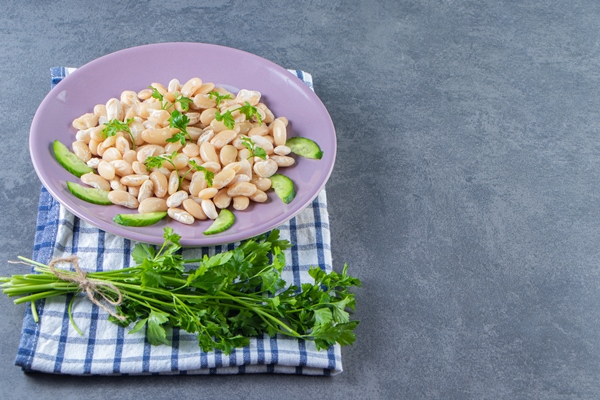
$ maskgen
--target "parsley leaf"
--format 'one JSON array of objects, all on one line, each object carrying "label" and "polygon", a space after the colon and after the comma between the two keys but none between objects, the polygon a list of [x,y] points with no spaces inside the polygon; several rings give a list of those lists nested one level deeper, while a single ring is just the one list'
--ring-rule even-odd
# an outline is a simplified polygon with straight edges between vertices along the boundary
[{"label": "parsley leaf", "polygon": [[172,143],[179,142],[183,145],[187,144],[186,143],[186,139],[192,139],[187,131],[187,127],[190,121],[189,117],[176,110],[171,113],[169,120],[170,127],[179,129],[179,132],[175,134],[170,138],[165,141]]},{"label": "parsley leaf", "polygon": [[193,103],[193,100],[187,97],[182,95],[183,94],[178,93],[175,101],[180,103],[181,109],[184,111],[188,111],[189,109],[190,104]]},{"label": "parsley leaf", "polygon": [[222,100],[226,99],[230,99],[232,98],[230,94],[221,95],[220,93],[214,90],[210,92],[209,93],[209,97],[216,100],[216,107],[219,107]]},{"label": "parsley leaf", "polygon": [[130,129],[129,128],[129,124],[134,121],[132,117],[124,122],[117,120],[119,119],[114,119],[108,122],[104,123],[105,127],[101,131],[104,138],[106,138],[117,135],[115,134],[120,131],[127,132],[131,135]]},{"label": "parsley leaf", "polygon": [[203,172],[204,173],[204,177],[207,183],[208,187],[212,187],[214,177],[214,173],[211,171],[200,165],[194,160],[190,160],[188,164],[191,166],[190,170],[194,169],[194,170]]},{"label": "parsley leaf", "polygon": [[161,168],[165,162],[169,162],[172,166],[174,170],[177,170],[173,160],[176,155],[178,154],[176,150],[170,154],[164,154],[156,156],[150,156],[144,161],[144,165],[149,169],[154,168]]},{"label": "parsley leaf", "polygon": [[158,99],[162,104],[164,97],[155,87],[151,86],[148,87],[151,89],[152,89],[152,93],[151,97]]},{"label": "parsley leaf", "polygon": [[168,345],[170,344],[166,337],[166,333],[165,329],[162,325],[168,322],[168,314],[158,311],[152,310],[148,318],[147,323],[147,339],[150,344],[155,345],[163,344]]},{"label": "parsley leaf", "polygon": [[189,117],[182,113],[176,110],[171,113],[169,120],[168,118],[170,128],[176,128],[181,131],[172,137],[166,140],[172,143],[180,141],[183,146],[186,142],[186,138],[189,138],[191,140],[187,131],[187,127],[190,121]]},{"label": "parsley leaf", "polygon": [[128,125],[135,120],[132,117],[123,122],[115,119],[103,124],[106,126],[101,130],[101,133],[105,139],[112,136],[115,136],[117,132],[127,132],[130,137],[134,149],[135,147],[135,139]]},{"label": "parsley leaf", "polygon": [[260,125],[262,125],[262,119],[255,106],[250,105],[250,104],[247,100],[244,105],[238,109],[240,113],[246,115],[246,120],[250,121],[254,115],[256,118]]},{"label": "parsley leaf", "polygon": [[215,115],[215,119],[220,122],[222,121],[225,126],[229,129],[233,129],[235,125],[235,122],[230,110],[227,110],[226,112],[222,114],[218,111],[216,111]]},{"label": "parsley leaf", "polygon": [[253,157],[258,157],[264,160],[266,160],[266,155],[267,157],[266,151],[262,148],[256,145],[252,140],[252,139],[246,136],[242,136],[241,139],[243,145],[249,150],[250,150],[251,154],[248,158]]}]

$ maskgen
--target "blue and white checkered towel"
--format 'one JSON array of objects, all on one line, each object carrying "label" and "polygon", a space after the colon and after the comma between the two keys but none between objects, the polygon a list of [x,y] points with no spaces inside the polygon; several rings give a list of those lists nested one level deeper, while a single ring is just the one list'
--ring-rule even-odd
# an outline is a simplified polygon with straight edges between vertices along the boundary
[{"label": "blue and white checkered towel", "polygon": [[[117,374],[210,374],[277,373],[315,375],[335,375],[342,371],[340,346],[335,345],[324,351],[317,351],[313,343],[282,336],[271,338],[267,336],[252,339],[248,347],[237,349],[229,355],[216,351],[207,353],[200,350],[196,337],[178,329],[172,330],[172,346],[151,346],[145,339],[144,333],[129,334],[127,330],[109,322],[107,313],[82,297],[74,305],[74,319],[85,336],[79,335],[70,324],[67,312],[69,300],[66,296],[38,302],[39,323],[34,322],[31,311],[26,311],[16,364],[27,371],[81,375],[94,374],[104,375]],[[46,264],[52,259],[76,253],[85,269],[107,270],[130,267],[133,243],[129,240],[100,230],[76,217],[59,204],[43,187],[40,196],[33,259]],[[288,282],[299,286],[311,279],[308,274],[309,267],[315,265],[331,270],[330,234],[325,190],[323,190],[309,207],[287,223],[279,227],[282,237],[296,244],[286,252],[288,263],[283,278]],[[232,249],[233,245],[183,250],[185,258]],[[52,84],[56,84],[70,73],[70,68],[52,68]],[[300,71],[291,71],[304,81],[312,88],[311,75]]]}]

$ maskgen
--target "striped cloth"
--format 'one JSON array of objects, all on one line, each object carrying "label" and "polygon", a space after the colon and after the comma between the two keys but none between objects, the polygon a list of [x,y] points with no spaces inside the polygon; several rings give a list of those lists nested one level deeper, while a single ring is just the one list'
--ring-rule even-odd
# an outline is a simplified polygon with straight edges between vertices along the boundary
[{"label": "striped cloth", "polygon": [[[335,345],[324,351],[317,351],[313,343],[282,336],[271,338],[267,336],[254,338],[248,347],[236,349],[228,356],[219,351],[204,352],[198,347],[196,337],[184,331],[173,329],[170,338],[172,345],[150,346],[143,332],[129,334],[127,330],[107,321],[106,312],[82,297],[75,300],[74,320],[85,335],[79,335],[70,324],[67,311],[70,297],[64,296],[37,302],[39,323],[35,323],[28,307],[24,318],[21,341],[15,363],[26,371],[79,375],[146,374],[217,374],[272,373],[315,375],[335,375],[342,371],[340,346]],[[76,254],[81,260],[80,264],[86,269],[107,270],[129,267],[132,262],[131,252],[135,244],[129,240],[100,230],[76,217],[63,207],[42,187],[40,195],[33,259],[46,264],[53,258]],[[291,241],[295,245],[286,251],[287,266],[283,278],[288,282],[299,286],[311,280],[308,271],[310,266],[317,265],[331,271],[330,234],[325,189],[308,207],[287,223],[279,227],[282,237]],[[184,258],[192,258],[233,248],[234,244],[207,248],[184,249]],[[52,69],[52,85],[56,84],[72,70],[61,67]],[[312,88],[311,75],[300,71],[290,71],[306,82]]]}]

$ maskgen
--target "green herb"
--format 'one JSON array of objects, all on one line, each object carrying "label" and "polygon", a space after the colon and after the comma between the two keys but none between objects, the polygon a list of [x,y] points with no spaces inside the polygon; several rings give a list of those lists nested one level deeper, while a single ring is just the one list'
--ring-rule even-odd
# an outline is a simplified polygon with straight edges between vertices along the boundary
[{"label": "green herb", "polygon": [[[164,232],[164,244],[157,250],[154,246],[138,243],[132,253],[136,266],[112,271],[90,272],[80,278],[94,283],[96,289],[113,302],[123,298],[109,319],[122,326],[133,326],[131,333],[145,330],[148,341],[153,345],[169,344],[168,328],[176,327],[197,335],[199,345],[203,351],[220,350],[228,354],[236,348],[248,345],[252,336],[281,334],[300,339],[313,341],[318,349],[325,349],[334,344],[349,345],[355,341],[354,330],[359,321],[351,321],[349,312],[355,308],[355,297],[348,289],[362,285],[359,279],[349,276],[346,264],[341,273],[327,273],[317,267],[310,268],[309,273],[315,283],[305,283],[300,287],[288,286],[280,276],[286,262],[283,250],[292,246],[288,241],[279,239],[279,230],[247,241],[233,250],[196,259],[183,259],[180,252],[179,236],[167,227]],[[60,269],[51,270],[48,266],[20,256],[21,261],[32,265],[37,273],[0,278],[2,290],[7,296],[18,296],[16,304],[82,291],[85,282],[66,279],[76,273]],[[68,311],[74,325],[71,306]]]},{"label": "green herb", "polygon": [[[161,108],[166,110],[167,109],[172,108],[173,104],[165,100],[163,95],[153,86],[149,86],[150,89],[152,89],[152,93],[151,97],[159,100],[161,104]],[[185,96],[180,93],[175,93],[175,103],[179,102],[183,111],[189,111],[189,106],[193,101],[193,100]]]},{"label": "green herb", "polygon": [[194,170],[203,172],[205,180],[206,180],[208,187],[212,187],[214,177],[214,173],[211,171],[200,165],[194,160],[189,160],[188,165],[191,167],[189,171]]},{"label": "green herb", "polygon": [[151,89],[152,89],[152,93],[151,97],[158,99],[162,104],[164,97],[155,87],[151,86],[147,87]]},{"label": "green herb", "polygon": [[188,111],[189,109],[190,104],[193,103],[193,100],[179,93],[177,93],[175,101],[180,103],[181,109],[184,111]]},{"label": "green herb", "polygon": [[252,139],[246,136],[242,136],[241,139],[243,145],[249,150],[250,150],[251,154],[248,158],[253,157],[258,157],[264,159],[262,160],[266,160],[266,155],[267,157],[266,151],[262,148],[256,145],[252,140]]},{"label": "green herb", "polygon": [[209,97],[215,99],[216,103],[216,106],[219,107],[222,100],[227,99],[231,99],[231,95],[229,94],[222,95],[218,92],[214,90],[210,92],[209,93]]},{"label": "green herb", "polygon": [[178,170],[174,163],[174,158],[178,155],[177,151],[175,151],[170,154],[164,154],[156,156],[150,156],[144,161],[144,165],[149,169],[154,168],[161,168],[165,162],[169,162],[172,166],[174,170]]},{"label": "green herb", "polygon": [[249,121],[251,120],[254,115],[261,126],[262,124],[262,119],[260,115],[257,110],[257,108],[253,106],[247,101],[246,101],[244,105],[238,109],[240,113],[246,115],[247,120]]},{"label": "green herb", "polygon": [[170,138],[165,141],[172,143],[179,142],[183,145],[187,144],[186,143],[186,139],[192,139],[187,131],[187,127],[190,121],[189,117],[176,110],[171,113],[169,120],[170,127],[179,129],[179,132],[175,134]]},{"label": "green herb", "polygon": [[135,148],[135,140],[129,128],[129,124],[135,120],[132,117],[123,122],[118,120],[119,119],[114,119],[104,124],[104,128],[100,131],[105,139],[112,136],[115,136],[117,132],[127,132],[130,136],[133,145]]},{"label": "green herb", "polygon": [[233,129],[235,124],[235,122],[230,110],[227,110],[226,112],[222,114],[218,111],[216,111],[215,115],[215,119],[220,122],[222,121],[225,126],[229,129]]},{"label": "green herb", "polygon": [[[179,154],[176,150],[170,154],[164,154],[156,156],[150,156],[144,161],[144,165],[149,169],[154,168],[161,168],[164,164],[166,162],[170,163],[173,168],[173,170],[178,171],[173,159]],[[200,165],[194,160],[189,160],[188,164],[190,167],[190,169],[181,175],[179,175],[179,188],[183,180],[188,173],[194,170],[203,172],[206,181],[208,186],[211,187],[213,182],[214,174],[213,172]]]}]

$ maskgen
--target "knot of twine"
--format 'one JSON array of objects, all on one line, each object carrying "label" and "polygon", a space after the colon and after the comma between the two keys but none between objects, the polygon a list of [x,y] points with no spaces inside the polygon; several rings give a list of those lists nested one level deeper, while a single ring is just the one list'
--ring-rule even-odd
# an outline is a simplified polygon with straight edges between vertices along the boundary
[{"label": "knot of twine", "polygon": [[[48,266],[52,273],[60,279],[66,281],[78,284],[82,292],[85,292],[89,300],[119,320],[124,321],[126,317],[119,315],[104,304],[97,296],[98,295],[106,302],[116,307],[122,303],[123,297],[119,289],[113,284],[109,282],[100,282],[88,279],[86,272],[81,270],[78,263],[79,259],[75,256],[69,256],[51,260]],[[76,275],[56,269],[55,264],[69,263],[73,265]],[[113,300],[104,293],[103,286],[109,289],[117,295],[117,299]]]}]

